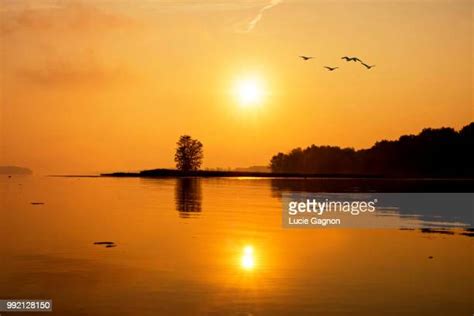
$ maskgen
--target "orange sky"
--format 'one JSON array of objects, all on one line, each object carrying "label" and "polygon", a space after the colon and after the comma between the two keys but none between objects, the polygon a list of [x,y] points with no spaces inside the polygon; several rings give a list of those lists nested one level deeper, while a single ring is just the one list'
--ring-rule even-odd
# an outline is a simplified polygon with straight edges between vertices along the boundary
[{"label": "orange sky", "polygon": [[[316,1],[212,0],[208,1],[134,0],[61,1],[45,0],[24,1],[2,0],[0,4],[0,165],[10,164],[30,167],[38,173],[81,173],[165,167],[172,167],[175,144],[179,136],[186,133],[201,140],[205,150],[204,168],[266,165],[274,153],[310,144],[370,147],[376,140],[396,138],[402,134],[419,132],[422,128],[448,126],[459,128],[473,120],[472,77],[474,69],[472,45],[473,37],[473,5],[471,1],[356,1]],[[233,92],[236,80],[259,77],[266,92],[261,105],[245,107],[240,106]],[[355,55],[377,66],[369,71],[359,64],[342,62],[340,56]],[[315,59],[304,63],[297,55],[313,55]],[[323,65],[340,66],[335,72],[325,71]]]}]

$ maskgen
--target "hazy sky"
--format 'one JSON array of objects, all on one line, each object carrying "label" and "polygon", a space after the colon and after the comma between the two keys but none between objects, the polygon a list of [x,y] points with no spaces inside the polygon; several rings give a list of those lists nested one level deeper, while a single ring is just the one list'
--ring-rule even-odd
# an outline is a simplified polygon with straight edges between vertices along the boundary
[{"label": "hazy sky", "polygon": [[[416,133],[425,127],[451,126],[457,129],[474,120],[472,95],[474,11],[472,1],[364,1],[350,0],[316,1],[213,0],[209,1],[171,0],[26,1],[0,0],[0,163],[27,166],[39,173],[77,173],[167,167],[172,167],[175,144],[180,135],[189,134],[203,141],[205,153],[204,167],[238,167],[267,164],[274,153],[312,144],[348,146],[359,148],[370,147],[376,140],[396,138],[402,134]],[[257,77],[264,95],[260,104],[242,107],[234,93],[236,83]],[[339,58],[345,55],[355,55],[376,66],[371,71],[356,63],[346,63]],[[296,57],[303,54],[317,57],[307,62]],[[324,69],[324,65],[341,67],[332,73]]]}]

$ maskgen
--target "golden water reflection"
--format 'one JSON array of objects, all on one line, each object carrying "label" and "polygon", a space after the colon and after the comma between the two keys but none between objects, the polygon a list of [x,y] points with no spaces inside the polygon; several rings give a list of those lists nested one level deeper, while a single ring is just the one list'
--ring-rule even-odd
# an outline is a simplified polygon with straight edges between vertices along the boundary
[{"label": "golden water reflection", "polygon": [[243,250],[243,254],[241,258],[241,267],[245,270],[253,270],[255,266],[254,250],[253,246],[249,245],[246,245]]},{"label": "golden water reflection", "polygon": [[[336,310],[338,315],[380,315],[388,310],[396,314],[437,315],[467,315],[472,309],[472,239],[465,236],[428,234],[417,231],[378,229],[284,229],[281,222],[281,195],[272,195],[273,189],[310,191],[320,186],[304,180],[281,180],[276,187],[272,181],[263,179],[170,179],[18,177],[0,179],[0,297],[32,298],[44,297],[53,299],[57,315],[80,316],[86,315],[111,316],[120,308],[120,315],[316,315],[331,315]],[[118,247],[111,248],[97,247],[94,241],[114,241]],[[32,201],[45,202],[40,206],[30,205]]]}]

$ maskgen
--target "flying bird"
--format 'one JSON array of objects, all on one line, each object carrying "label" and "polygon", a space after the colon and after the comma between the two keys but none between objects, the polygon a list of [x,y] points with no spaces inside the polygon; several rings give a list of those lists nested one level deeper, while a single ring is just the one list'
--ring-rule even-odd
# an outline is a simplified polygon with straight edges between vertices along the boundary
[{"label": "flying bird", "polygon": [[351,61],[358,62],[362,62],[359,58],[355,57],[352,57],[344,56],[340,58],[343,59],[347,61],[347,62]]},{"label": "flying bird", "polygon": [[339,68],[340,67],[333,67],[325,66],[323,67],[330,71],[333,71]]},{"label": "flying bird", "polygon": [[371,68],[375,67],[375,65],[369,65],[363,62],[360,63],[368,69],[372,69]]},{"label": "flying bird", "polygon": [[298,56],[301,58],[305,61],[309,60],[310,59],[315,58],[311,56],[306,56],[300,55],[302,56]]}]

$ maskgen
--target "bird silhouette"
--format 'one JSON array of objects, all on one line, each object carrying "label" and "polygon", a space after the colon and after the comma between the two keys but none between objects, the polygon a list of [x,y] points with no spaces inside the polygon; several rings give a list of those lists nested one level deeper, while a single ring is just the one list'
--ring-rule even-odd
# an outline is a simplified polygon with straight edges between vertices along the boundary
[{"label": "bird silhouette", "polygon": [[305,62],[306,61],[310,59],[315,58],[311,56],[306,56],[302,55],[298,57],[302,58]]},{"label": "bird silhouette", "polygon": [[340,67],[333,67],[325,66],[323,67],[330,71],[333,71],[339,68]]},{"label": "bird silhouette", "polygon": [[358,62],[363,62],[357,57],[352,57],[344,56],[340,58],[343,59],[347,61],[347,62],[351,61]]},{"label": "bird silhouette", "polygon": [[371,68],[375,67],[375,65],[369,65],[363,62],[360,63],[368,69],[372,69]]}]

